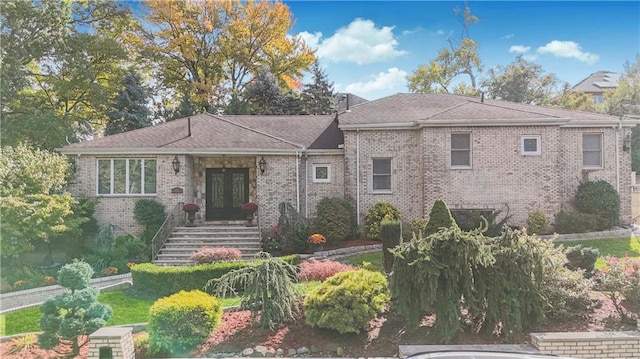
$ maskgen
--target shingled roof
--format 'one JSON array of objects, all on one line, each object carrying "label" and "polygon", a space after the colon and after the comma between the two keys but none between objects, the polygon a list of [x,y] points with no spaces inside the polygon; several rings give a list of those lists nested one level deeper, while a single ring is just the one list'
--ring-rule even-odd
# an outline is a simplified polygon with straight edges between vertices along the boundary
[{"label": "shingled roof", "polygon": [[440,124],[454,125],[458,123],[481,125],[485,123],[504,122],[506,126],[510,123],[542,122],[555,123],[562,125],[570,125],[610,123],[614,124],[620,121],[618,117],[596,113],[576,111],[494,100],[481,100],[480,98],[450,94],[432,94],[413,93],[409,94],[398,94],[361,104],[353,106],[350,112],[342,113],[339,117],[340,128],[356,127],[366,125],[371,127],[395,124],[402,126]]},{"label": "shingled roof", "polygon": [[205,113],[127,132],[117,134],[94,140],[70,144],[59,150],[64,153],[96,153],[117,149],[122,152],[157,153],[167,152],[212,153],[290,152],[302,149],[338,149],[338,145],[343,143],[342,133],[337,127],[335,115],[275,116],[224,116]]},{"label": "shingled roof", "polygon": [[620,74],[608,71],[599,71],[592,74],[588,77],[584,79],[577,84],[571,90],[575,92],[594,93],[602,93],[606,90],[610,89],[614,89],[618,87],[618,81],[620,77]]}]

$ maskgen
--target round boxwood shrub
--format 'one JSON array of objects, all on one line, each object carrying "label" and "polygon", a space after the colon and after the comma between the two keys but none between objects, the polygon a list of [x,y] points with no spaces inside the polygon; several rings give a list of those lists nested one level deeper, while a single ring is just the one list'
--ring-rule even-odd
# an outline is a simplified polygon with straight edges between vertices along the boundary
[{"label": "round boxwood shrub", "polygon": [[380,223],[384,220],[401,220],[401,213],[391,204],[387,202],[378,202],[366,212],[364,219],[368,238],[374,240],[380,240]]},{"label": "round boxwood shrub", "polygon": [[353,205],[350,200],[339,198],[332,198],[324,197],[318,204],[316,208],[316,217],[312,220],[311,228],[313,233],[319,233],[323,234],[329,243],[333,243],[343,241],[350,237],[356,232],[357,228],[355,217],[355,210]]},{"label": "round boxwood shrub", "polygon": [[183,291],[156,301],[150,309],[150,318],[147,328],[149,335],[149,344],[151,352],[177,355],[187,353],[206,341],[220,321],[223,313],[221,303],[217,298],[199,290],[189,291]]},{"label": "round boxwood shrub", "polygon": [[336,330],[340,333],[357,333],[367,327],[370,321],[383,312],[390,299],[387,280],[382,273],[362,269],[358,270],[339,273],[329,278],[306,295],[303,306],[306,316],[307,323],[313,327],[317,327]]},{"label": "round boxwood shrub", "polygon": [[580,212],[596,215],[602,218],[602,227],[597,230],[602,230],[610,228],[619,223],[620,205],[620,201],[618,193],[611,184],[603,180],[591,181],[582,182],[578,187],[575,197],[575,207]]},{"label": "round boxwood shrub", "polygon": [[540,210],[534,210],[528,214],[528,217],[526,222],[527,234],[544,234],[548,226],[548,221],[544,213]]}]

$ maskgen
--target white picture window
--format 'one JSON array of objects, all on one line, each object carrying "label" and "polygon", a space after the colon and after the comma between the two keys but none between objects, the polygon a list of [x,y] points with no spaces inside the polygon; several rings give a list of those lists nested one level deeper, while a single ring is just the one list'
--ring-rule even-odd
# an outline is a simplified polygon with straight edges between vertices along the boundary
[{"label": "white picture window", "polygon": [[156,194],[156,160],[148,159],[99,159],[97,162],[97,193],[101,195],[135,195]]},{"label": "white picture window", "polygon": [[387,192],[391,191],[391,158],[373,158],[372,161],[372,188],[374,192],[377,191]]},{"label": "white picture window", "polygon": [[541,136],[537,135],[525,135],[521,137],[521,154],[527,156],[535,156],[541,154]]},{"label": "white picture window", "polygon": [[451,167],[464,168],[471,168],[471,133],[451,133]]},{"label": "white picture window", "polygon": [[602,133],[584,133],[583,136],[583,168],[602,168]]},{"label": "white picture window", "polygon": [[314,164],[312,168],[313,168],[313,182],[320,183],[327,183],[331,181],[331,166],[328,164]]}]

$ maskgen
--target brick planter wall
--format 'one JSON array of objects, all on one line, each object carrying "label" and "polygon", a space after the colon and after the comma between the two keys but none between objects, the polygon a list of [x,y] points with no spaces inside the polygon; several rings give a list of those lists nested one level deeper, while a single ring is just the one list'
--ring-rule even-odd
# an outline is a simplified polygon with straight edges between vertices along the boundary
[{"label": "brick planter wall", "polygon": [[99,329],[95,332],[89,335],[90,344],[88,355],[88,359],[96,359],[100,358],[100,350],[110,350],[113,359],[131,359],[135,358],[135,352],[131,327],[106,327]]},{"label": "brick planter wall", "polygon": [[600,359],[607,358],[640,358],[640,332],[627,331],[629,332],[560,332],[538,333],[530,333],[532,345],[541,353],[566,356],[578,358]]}]

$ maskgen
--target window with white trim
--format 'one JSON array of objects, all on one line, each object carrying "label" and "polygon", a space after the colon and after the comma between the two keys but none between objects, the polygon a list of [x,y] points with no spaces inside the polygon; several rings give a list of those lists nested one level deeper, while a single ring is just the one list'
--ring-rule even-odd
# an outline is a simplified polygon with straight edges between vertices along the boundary
[{"label": "window with white trim", "polygon": [[313,182],[318,183],[327,183],[331,181],[331,166],[328,164],[313,164],[312,168],[313,178]]},{"label": "window with white trim", "polygon": [[521,154],[525,156],[535,156],[541,154],[541,135],[523,135],[521,138]]},{"label": "window with white trim", "polygon": [[386,192],[391,191],[391,158],[373,158],[372,161],[372,187],[373,191],[381,191]]},{"label": "window with white trim", "polygon": [[466,168],[471,168],[471,133],[451,133],[451,167]]},{"label": "window with white trim", "polygon": [[583,133],[583,141],[582,145],[583,149],[583,168],[602,168],[602,133]]},{"label": "window with white trim", "polygon": [[135,195],[156,194],[156,159],[134,159],[119,158],[115,159],[97,159],[97,193],[100,195]]}]

